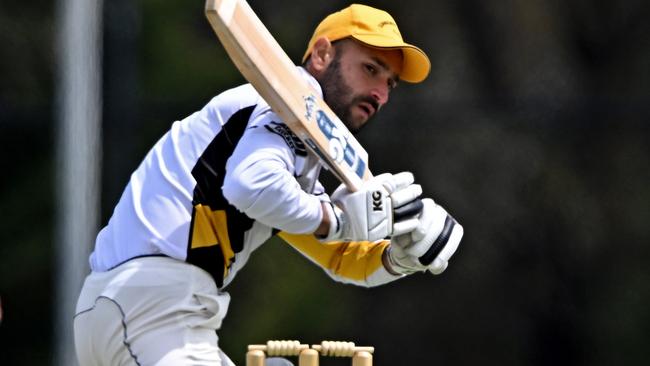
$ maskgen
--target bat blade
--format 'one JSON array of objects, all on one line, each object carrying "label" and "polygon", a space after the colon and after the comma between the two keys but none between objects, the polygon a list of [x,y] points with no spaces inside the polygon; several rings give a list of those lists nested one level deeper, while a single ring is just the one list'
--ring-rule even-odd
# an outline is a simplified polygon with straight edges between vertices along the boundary
[{"label": "bat blade", "polygon": [[372,177],[368,164],[368,154],[336,115],[301,75],[296,67],[245,0],[207,0],[205,10],[206,16],[228,55],[239,70],[283,121],[349,190],[357,191],[362,183]]}]

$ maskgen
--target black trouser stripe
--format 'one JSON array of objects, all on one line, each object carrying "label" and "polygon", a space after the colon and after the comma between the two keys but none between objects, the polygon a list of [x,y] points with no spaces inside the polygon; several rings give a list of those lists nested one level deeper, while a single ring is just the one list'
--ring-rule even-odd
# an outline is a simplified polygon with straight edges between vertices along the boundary
[{"label": "black trouser stripe", "polygon": [[113,299],[105,296],[98,296],[95,301],[94,305],[90,308],[80,312],[74,315],[74,318],[82,314],[87,313],[94,310],[97,304],[100,299],[104,299],[112,303],[116,306],[119,311],[121,315],[121,321],[123,329],[123,337],[122,342],[126,348],[134,362],[139,366],[141,365],[137,357],[134,353],[128,340],[128,336],[126,320],[126,316],[122,308],[119,303]]}]

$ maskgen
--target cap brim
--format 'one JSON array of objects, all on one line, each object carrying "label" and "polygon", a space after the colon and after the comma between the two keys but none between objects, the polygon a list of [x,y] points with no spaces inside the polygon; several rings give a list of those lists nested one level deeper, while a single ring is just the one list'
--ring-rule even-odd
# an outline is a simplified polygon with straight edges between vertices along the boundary
[{"label": "cap brim", "polygon": [[429,74],[431,66],[428,56],[419,48],[413,45],[406,43],[396,43],[394,39],[389,39],[375,35],[354,35],[351,37],[371,47],[382,49],[402,49],[404,58],[401,72],[399,74],[400,80],[412,83],[418,83],[424,80]]}]

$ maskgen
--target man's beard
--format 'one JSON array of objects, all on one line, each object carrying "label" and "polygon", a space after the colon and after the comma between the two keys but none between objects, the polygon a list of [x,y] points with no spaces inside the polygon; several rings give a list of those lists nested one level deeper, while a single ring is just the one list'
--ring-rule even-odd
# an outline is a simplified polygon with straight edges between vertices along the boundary
[{"label": "man's beard", "polygon": [[323,91],[324,100],[333,111],[353,134],[357,134],[366,123],[355,125],[352,120],[352,107],[360,102],[365,102],[373,106],[376,112],[379,108],[379,104],[372,96],[357,95],[353,95],[352,89],[345,81],[341,73],[339,58],[335,56],[335,58],[330,64],[319,81]]}]

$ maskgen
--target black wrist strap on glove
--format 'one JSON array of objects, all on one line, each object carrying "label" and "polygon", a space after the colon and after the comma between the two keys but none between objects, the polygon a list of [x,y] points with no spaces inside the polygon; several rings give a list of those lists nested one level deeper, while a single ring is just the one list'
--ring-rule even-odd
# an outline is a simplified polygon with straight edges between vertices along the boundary
[{"label": "black wrist strap on glove", "polygon": [[426,253],[419,257],[419,261],[422,265],[426,266],[430,265],[446,245],[453,231],[454,226],[457,224],[455,219],[449,215],[447,215],[443,228],[440,234],[434,242],[427,251]]},{"label": "black wrist strap on glove", "polygon": [[403,219],[410,218],[418,215],[422,212],[424,205],[421,199],[417,198],[399,207],[393,209],[393,218],[395,222],[401,221]]}]

